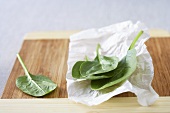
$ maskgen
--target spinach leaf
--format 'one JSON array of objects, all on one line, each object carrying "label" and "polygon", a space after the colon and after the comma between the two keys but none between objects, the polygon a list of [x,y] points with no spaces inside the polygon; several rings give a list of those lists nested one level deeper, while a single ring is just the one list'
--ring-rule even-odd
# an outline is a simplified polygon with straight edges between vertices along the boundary
[{"label": "spinach leaf", "polygon": [[72,69],[72,77],[78,79],[83,79],[83,77],[81,75],[79,70],[82,63],[86,61],[79,61],[75,63]]},{"label": "spinach leaf", "polygon": [[113,77],[106,79],[96,80],[92,80],[91,83],[91,88],[94,90],[99,90],[109,87],[118,83],[124,80],[125,79],[126,79],[135,71],[136,67],[136,50],[134,49],[130,50],[129,50],[126,56],[127,57],[125,57],[119,62],[118,66],[115,70],[105,73],[101,74],[101,76],[113,75],[111,76]]},{"label": "spinach leaf", "polygon": [[99,54],[100,44],[98,44],[96,51],[97,55],[95,59],[93,60],[95,61],[86,61],[81,64],[80,69],[80,74],[84,77],[86,77],[92,75],[103,73],[108,72],[116,68],[118,64],[119,59],[116,57],[115,56],[111,57],[103,56]]},{"label": "spinach leaf", "polygon": [[109,75],[105,76],[105,75],[100,76],[99,73],[102,73],[110,71],[116,68],[118,64],[118,58],[114,56],[112,57],[102,56],[99,54],[99,50],[100,46],[99,43],[96,50],[97,55],[94,60],[95,61],[89,61],[87,56],[85,56],[86,61],[79,61],[75,63],[72,69],[72,77],[78,79],[84,79],[93,80],[107,78],[113,77]]},{"label": "spinach leaf", "polygon": [[[72,77],[78,79],[86,79],[82,77],[79,70],[82,63],[86,61],[77,61],[74,65],[72,69]],[[85,60],[88,61],[89,61],[89,59],[86,55],[85,57]]]},{"label": "spinach leaf", "polygon": [[136,37],[131,44],[127,52],[127,54],[118,64],[118,65],[116,69],[106,73],[101,74],[101,76],[106,75],[104,76],[111,75],[113,76],[110,78],[103,79],[97,80],[92,80],[91,83],[91,89],[96,90],[100,90],[114,85],[121,82],[122,81],[126,80],[136,69],[137,62],[136,57],[136,51],[134,47],[136,42],[143,33],[143,31],[140,31]]},{"label": "spinach leaf", "polygon": [[86,61],[78,61],[78,63],[77,61],[73,67],[72,72],[72,77],[76,79],[82,79],[93,80],[106,78],[110,78],[112,76],[108,75],[102,75],[104,76],[96,75],[90,75],[86,77],[83,77],[80,73],[79,69],[82,64],[83,63]]},{"label": "spinach leaf", "polygon": [[47,77],[42,75],[36,75],[36,76],[29,73],[19,54],[17,54],[18,59],[22,66],[25,72],[25,75],[27,76],[22,76],[17,78],[16,81],[16,86],[25,93],[33,96],[38,97],[43,96],[53,91],[57,86],[56,84]]}]

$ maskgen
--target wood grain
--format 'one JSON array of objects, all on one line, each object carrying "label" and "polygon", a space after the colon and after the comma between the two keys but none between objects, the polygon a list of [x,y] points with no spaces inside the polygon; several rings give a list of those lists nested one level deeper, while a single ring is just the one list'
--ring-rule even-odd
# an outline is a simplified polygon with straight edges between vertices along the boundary
[{"label": "wood grain", "polygon": [[[58,84],[58,88],[56,90],[49,94],[43,97],[44,98],[67,98],[66,83],[65,77],[67,69],[67,64],[68,48],[69,40],[67,39],[54,39],[52,40],[25,40],[23,44],[21,49],[20,54],[24,61],[28,69],[31,73],[36,74],[42,74],[47,76],[51,78],[54,82]],[[169,66],[170,60],[170,53],[167,51],[170,51],[170,47],[168,46],[170,42],[170,38],[151,38],[146,42],[147,48],[153,60],[154,68],[154,78],[152,84],[153,87],[157,93],[161,96],[170,96],[170,82],[169,84],[170,78],[170,64]],[[24,72],[21,66],[18,61],[17,59],[16,61],[13,68],[6,85],[3,94],[1,98],[7,99],[14,98],[35,98],[21,92],[15,85],[15,81],[18,76],[23,76]],[[120,97],[130,97],[135,96],[134,94],[130,93],[124,93],[117,96]]]},{"label": "wood grain", "polygon": [[[58,40],[35,40],[33,41],[29,40],[25,40],[22,46],[20,53],[20,55],[22,58],[29,71],[33,74],[41,74],[47,76],[58,85],[58,88],[51,93],[43,97],[46,98],[66,98],[67,96],[66,86],[66,82],[65,77],[67,69],[67,63],[68,46],[69,40],[62,40],[56,39]],[[5,88],[5,89],[1,98],[33,98],[33,97],[23,93],[16,87],[15,82],[16,78],[20,76],[24,75],[24,72],[17,58],[13,68],[6,85]]]},{"label": "wood grain", "polygon": [[0,102],[0,113],[45,113],[135,113],[170,113],[170,101],[168,101],[166,100],[168,99],[170,100],[170,97],[161,97],[152,105],[148,107],[143,107],[138,104],[137,101],[136,97],[124,97],[120,98],[116,97],[114,98],[112,98],[105,102],[99,105],[95,106],[87,106],[82,104],[76,103],[66,98],[50,99],[1,99]]},{"label": "wood grain", "polygon": [[150,40],[146,42],[147,48],[152,58],[154,67],[154,79],[153,77],[152,85],[156,92],[161,96],[170,96],[170,45],[170,39],[168,38],[161,38],[163,39],[157,38],[151,38]]}]

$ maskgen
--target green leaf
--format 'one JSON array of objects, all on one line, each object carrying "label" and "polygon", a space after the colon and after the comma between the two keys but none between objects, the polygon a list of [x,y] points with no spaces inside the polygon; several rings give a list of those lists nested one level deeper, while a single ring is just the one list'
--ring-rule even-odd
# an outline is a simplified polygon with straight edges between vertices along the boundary
[{"label": "green leaf", "polygon": [[111,75],[106,75],[97,74],[93,75],[90,75],[86,77],[82,78],[84,79],[91,80],[96,80],[100,79],[109,78],[113,76]]},{"label": "green leaf", "polygon": [[75,63],[72,69],[72,77],[76,79],[83,79],[83,77],[81,75],[79,70],[82,63],[86,61],[79,61]]},{"label": "green leaf", "polygon": [[106,75],[102,76],[94,75],[90,75],[86,77],[84,77],[81,75],[79,70],[81,65],[82,65],[82,63],[86,62],[84,61],[78,61],[78,63],[77,61],[73,67],[72,72],[72,77],[76,79],[82,79],[93,80],[106,78],[110,78],[112,76],[104,76]]},{"label": "green leaf", "polygon": [[33,96],[38,97],[43,96],[53,91],[57,86],[56,84],[47,77],[42,75],[33,75],[29,73],[19,54],[17,54],[18,59],[22,66],[25,72],[26,76],[22,76],[17,78],[16,81],[16,86],[25,93],[26,93]]},{"label": "green leaf", "polygon": [[79,61],[74,64],[72,71],[72,76],[77,79],[85,79],[92,80],[91,83],[91,88],[94,90],[102,90],[108,87],[115,87],[113,86],[121,83],[122,85],[128,78],[136,69],[137,62],[136,57],[135,43],[143,33],[143,31],[140,31],[131,44],[127,52],[127,54],[122,60],[118,62],[118,58],[113,56],[113,57],[100,56],[99,52],[100,45],[98,44],[96,51],[97,53],[97,55],[94,60],[95,61],[88,61],[86,58],[86,61]]},{"label": "green leaf", "polygon": [[47,77],[42,75],[30,75],[32,79],[30,79],[26,76],[22,76],[17,78],[16,82],[16,86],[25,93],[26,93],[33,96],[38,97],[43,96],[49,93],[55,89],[57,85]]},{"label": "green leaf", "polygon": [[117,67],[119,59],[116,57],[115,56],[111,57],[103,56],[99,54],[99,51],[100,45],[98,44],[96,52],[97,52],[97,55],[95,59],[93,60],[95,61],[86,61],[81,64],[80,69],[80,74],[84,77],[90,76],[92,75],[96,76],[94,75],[97,74],[108,72],[115,69]]},{"label": "green leaf", "polygon": [[129,48],[126,56],[119,62],[117,67],[116,69],[106,73],[101,74],[101,76],[102,76],[106,75],[104,76],[111,75],[109,76],[113,75],[111,76],[113,77],[104,79],[96,80],[92,80],[91,83],[91,89],[95,90],[99,90],[104,89],[108,87],[112,86],[126,80],[136,69],[137,62],[136,55],[135,44],[136,42],[143,33],[143,31],[140,31],[131,44]]},{"label": "green leaf", "polygon": [[92,80],[91,83],[91,88],[94,90],[100,90],[114,85],[124,80],[125,80],[135,71],[137,62],[136,57],[136,51],[137,50],[133,49],[128,51],[126,56],[120,61],[117,67],[117,68],[112,71],[105,73],[101,74],[101,76],[109,76],[109,75],[113,77],[110,78],[103,79],[97,80]]}]

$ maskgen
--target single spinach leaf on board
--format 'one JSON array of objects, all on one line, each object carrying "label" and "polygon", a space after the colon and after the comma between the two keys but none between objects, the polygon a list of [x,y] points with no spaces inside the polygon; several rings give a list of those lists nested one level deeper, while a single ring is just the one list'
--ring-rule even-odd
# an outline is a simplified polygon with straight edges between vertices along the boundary
[{"label": "single spinach leaf on board", "polygon": [[[83,62],[80,66],[80,74],[84,77],[88,77],[89,79],[91,75],[94,76],[96,75],[94,74],[98,74],[108,72],[115,69],[117,67],[119,59],[115,56],[111,57],[103,56],[99,54],[100,44],[98,44],[97,47],[96,51],[97,55],[95,59],[93,60],[95,61],[87,61]],[[107,77],[108,79],[108,76]]]},{"label": "single spinach leaf on board", "polygon": [[127,79],[136,69],[137,62],[136,57],[136,51],[134,47],[136,42],[143,33],[143,31],[140,31],[131,44],[128,50],[127,54],[118,64],[117,68],[115,70],[105,73],[101,74],[101,76],[104,75],[113,75],[111,76],[113,77],[104,79],[96,80],[92,80],[91,83],[91,89],[96,90],[100,90],[114,85],[122,81]]},{"label": "single spinach leaf on board", "polygon": [[25,75],[27,76],[22,76],[17,78],[16,81],[16,86],[25,93],[33,96],[38,97],[43,96],[53,91],[57,86],[56,84],[47,77],[42,75],[36,75],[36,76],[29,73],[19,54],[17,54],[18,59],[22,66],[25,72]]}]

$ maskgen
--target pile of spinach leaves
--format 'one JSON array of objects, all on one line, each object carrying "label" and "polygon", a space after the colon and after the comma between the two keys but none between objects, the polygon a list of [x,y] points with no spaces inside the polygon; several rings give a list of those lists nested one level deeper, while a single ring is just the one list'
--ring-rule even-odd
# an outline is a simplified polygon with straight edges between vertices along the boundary
[{"label": "pile of spinach leaves", "polygon": [[137,62],[136,55],[135,44],[139,38],[143,33],[143,31],[140,31],[136,37],[135,37],[130,46],[127,52],[126,56],[124,56],[119,62],[119,59],[115,56],[110,57],[104,56],[103,56],[99,53],[100,45],[100,44],[97,45],[96,52],[97,54],[94,60],[90,62],[86,56],[86,61],[77,61],[74,65],[72,69],[72,77],[76,79],[80,79],[91,80],[91,89],[94,90],[101,90],[117,84],[123,82],[127,80],[129,76],[133,75],[132,74],[136,69]]}]

